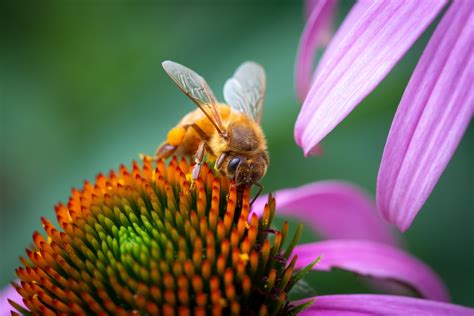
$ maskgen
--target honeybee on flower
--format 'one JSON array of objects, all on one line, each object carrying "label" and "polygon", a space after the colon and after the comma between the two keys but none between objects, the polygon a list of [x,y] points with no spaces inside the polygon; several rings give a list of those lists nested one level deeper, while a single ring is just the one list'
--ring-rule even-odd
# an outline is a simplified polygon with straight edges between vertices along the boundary
[{"label": "honeybee on flower", "polygon": [[260,124],[262,117],[263,105],[266,88],[266,79],[264,69],[258,64],[254,62],[244,62],[236,71],[233,77],[227,80],[224,87],[224,97],[227,103],[219,103],[211,89],[204,79],[194,71],[180,64],[170,61],[162,62],[165,71],[182,92],[196,104],[198,108],[184,116],[178,124],[170,130],[165,141],[158,147],[154,156],[149,158],[153,160],[165,159],[173,155],[184,156],[195,156],[195,165],[191,174],[193,182],[199,177],[204,158],[215,162],[214,168],[222,174],[235,181],[236,186],[241,193],[244,188],[254,185],[259,188],[256,198],[264,188],[258,181],[266,174],[269,163],[269,156],[267,150],[266,139]]}]

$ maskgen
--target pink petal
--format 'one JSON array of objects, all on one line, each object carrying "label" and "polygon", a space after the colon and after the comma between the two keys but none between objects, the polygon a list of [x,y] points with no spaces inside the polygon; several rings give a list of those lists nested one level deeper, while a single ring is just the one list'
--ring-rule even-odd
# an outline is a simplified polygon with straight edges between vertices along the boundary
[{"label": "pink petal", "polygon": [[[355,186],[347,183],[335,181],[325,181],[310,184],[297,188],[283,190],[276,192],[276,206],[278,215],[296,218],[311,228],[324,238],[329,239],[342,239],[346,238],[372,240],[394,245],[398,244],[398,241],[391,232],[388,226],[379,215],[373,202],[369,197],[367,193]],[[252,207],[260,216],[268,196],[258,198]]]},{"label": "pink petal", "polygon": [[356,4],[338,31],[325,53],[319,65],[309,93],[306,98],[296,123],[295,130],[295,140],[303,149],[306,155],[344,118],[350,113],[355,106],[373,90],[400,59],[437,15],[447,1],[426,0],[420,1],[388,1],[361,1]]},{"label": "pink petal", "polygon": [[319,0],[305,0],[304,3],[304,15],[306,20],[309,19],[310,16],[316,6],[320,4],[321,1]]},{"label": "pink petal", "polygon": [[474,100],[474,54],[473,49],[474,1],[454,1],[436,29],[418,64],[403,96],[391,128],[384,151],[377,181],[377,204],[386,219],[404,231],[408,228],[427,199],[452,156],[470,121],[473,112]]},{"label": "pink petal", "polygon": [[8,284],[0,293],[0,315],[10,315],[10,310],[15,310],[10,304],[7,300],[8,299],[12,300],[21,305],[21,306],[25,306],[23,303],[22,298],[13,286],[9,285]]},{"label": "pink petal", "polygon": [[363,275],[369,276],[380,279],[386,279],[404,284],[415,290],[424,297],[432,300],[449,301],[449,296],[442,282],[432,269],[422,262],[409,254],[398,248],[384,244],[368,241],[342,240],[332,240],[326,241],[299,245],[294,248],[293,254],[298,256],[296,267],[301,269],[305,267],[319,256],[321,256],[321,260],[312,268],[318,270],[328,271],[334,268],[338,268],[354,272]]},{"label": "pink petal", "polygon": [[470,316],[474,315],[474,309],[458,305],[416,298],[400,296],[380,295],[373,295],[354,294],[350,295],[328,295],[315,297],[315,302],[306,310],[297,314],[302,316],[317,315],[329,315],[333,316],[340,315],[364,315],[409,316],[424,316],[428,315],[435,316]]},{"label": "pink petal", "polygon": [[306,24],[300,40],[296,61],[295,72],[295,78],[297,95],[302,103],[310,87],[310,82],[313,70],[313,63],[315,52],[329,37],[331,21],[337,6],[337,0],[326,0],[316,1],[306,1],[307,12],[311,13]]}]

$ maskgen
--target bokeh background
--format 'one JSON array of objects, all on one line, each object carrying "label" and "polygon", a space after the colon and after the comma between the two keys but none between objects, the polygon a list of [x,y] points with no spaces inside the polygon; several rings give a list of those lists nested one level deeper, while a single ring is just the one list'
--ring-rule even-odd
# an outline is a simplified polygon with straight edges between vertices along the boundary
[{"label": "bokeh background", "polygon": [[[41,230],[40,217],[54,218],[53,204],[67,200],[71,187],[80,187],[85,179],[93,179],[98,172],[109,170],[137,158],[139,152],[152,153],[171,127],[195,106],[183,96],[162,71],[161,61],[171,59],[191,67],[203,75],[221,100],[223,83],[242,61],[252,59],[265,66],[268,78],[268,90],[263,121],[271,156],[271,166],[263,182],[267,191],[297,186],[324,179],[343,179],[358,184],[374,195],[376,177],[386,137],[400,97],[419,56],[433,29],[433,25],[377,89],[341,124],[323,142],[324,156],[306,159],[293,141],[293,127],[300,106],[295,97],[293,75],[295,54],[304,19],[302,4],[294,1],[224,4],[220,2],[198,1],[181,2],[165,1],[126,2],[106,1],[22,2],[6,1],[1,11],[2,28],[0,85],[1,91],[1,133],[0,287],[4,286],[15,277],[14,272],[34,230]],[[473,179],[473,128],[470,127],[443,176],[411,228],[403,237],[407,248],[438,272],[449,288],[455,303],[474,306]],[[312,274],[310,282],[319,294],[361,291],[360,279],[348,273],[337,272],[330,274]],[[348,11],[352,3],[346,0],[340,9],[340,18]],[[315,237],[307,232],[305,240]]]}]

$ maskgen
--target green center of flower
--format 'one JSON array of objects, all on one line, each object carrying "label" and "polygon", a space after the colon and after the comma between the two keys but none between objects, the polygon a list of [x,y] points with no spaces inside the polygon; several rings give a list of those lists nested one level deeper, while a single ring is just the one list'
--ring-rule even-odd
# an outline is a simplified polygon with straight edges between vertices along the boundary
[{"label": "green center of flower", "polygon": [[34,247],[27,249],[28,258],[21,258],[23,266],[16,270],[21,283],[13,285],[22,296],[27,309],[10,302],[22,314],[54,315],[60,313],[84,315],[88,314],[141,315],[283,315],[296,313],[302,306],[295,307],[288,300],[288,292],[301,276],[292,272],[297,258],[290,259],[291,252],[298,240],[300,227],[286,250],[281,249],[289,232],[287,222],[279,232],[270,226],[275,213],[275,200],[270,197],[260,220],[255,214],[249,215],[249,189],[239,192],[227,178],[214,174],[206,164],[203,168],[201,175],[192,188],[186,178],[190,168],[186,161],[173,158],[167,167],[161,160],[155,166],[145,161],[142,167],[135,163],[131,171],[122,165],[118,173],[111,172],[109,176],[99,175],[94,185],[86,182],[82,191],[74,190],[67,205],[56,205],[57,218],[61,230],[45,219],[41,219],[48,238],[37,233],[33,235]]}]

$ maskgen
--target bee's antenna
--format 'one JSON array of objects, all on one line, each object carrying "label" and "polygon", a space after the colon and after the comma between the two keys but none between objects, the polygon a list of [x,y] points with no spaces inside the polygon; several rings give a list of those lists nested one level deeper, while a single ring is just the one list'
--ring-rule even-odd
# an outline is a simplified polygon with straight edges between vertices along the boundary
[{"label": "bee's antenna", "polygon": [[257,193],[253,199],[252,200],[250,204],[250,208],[262,192],[264,188],[264,186],[257,182],[254,182],[253,185],[257,186],[259,189]]}]

